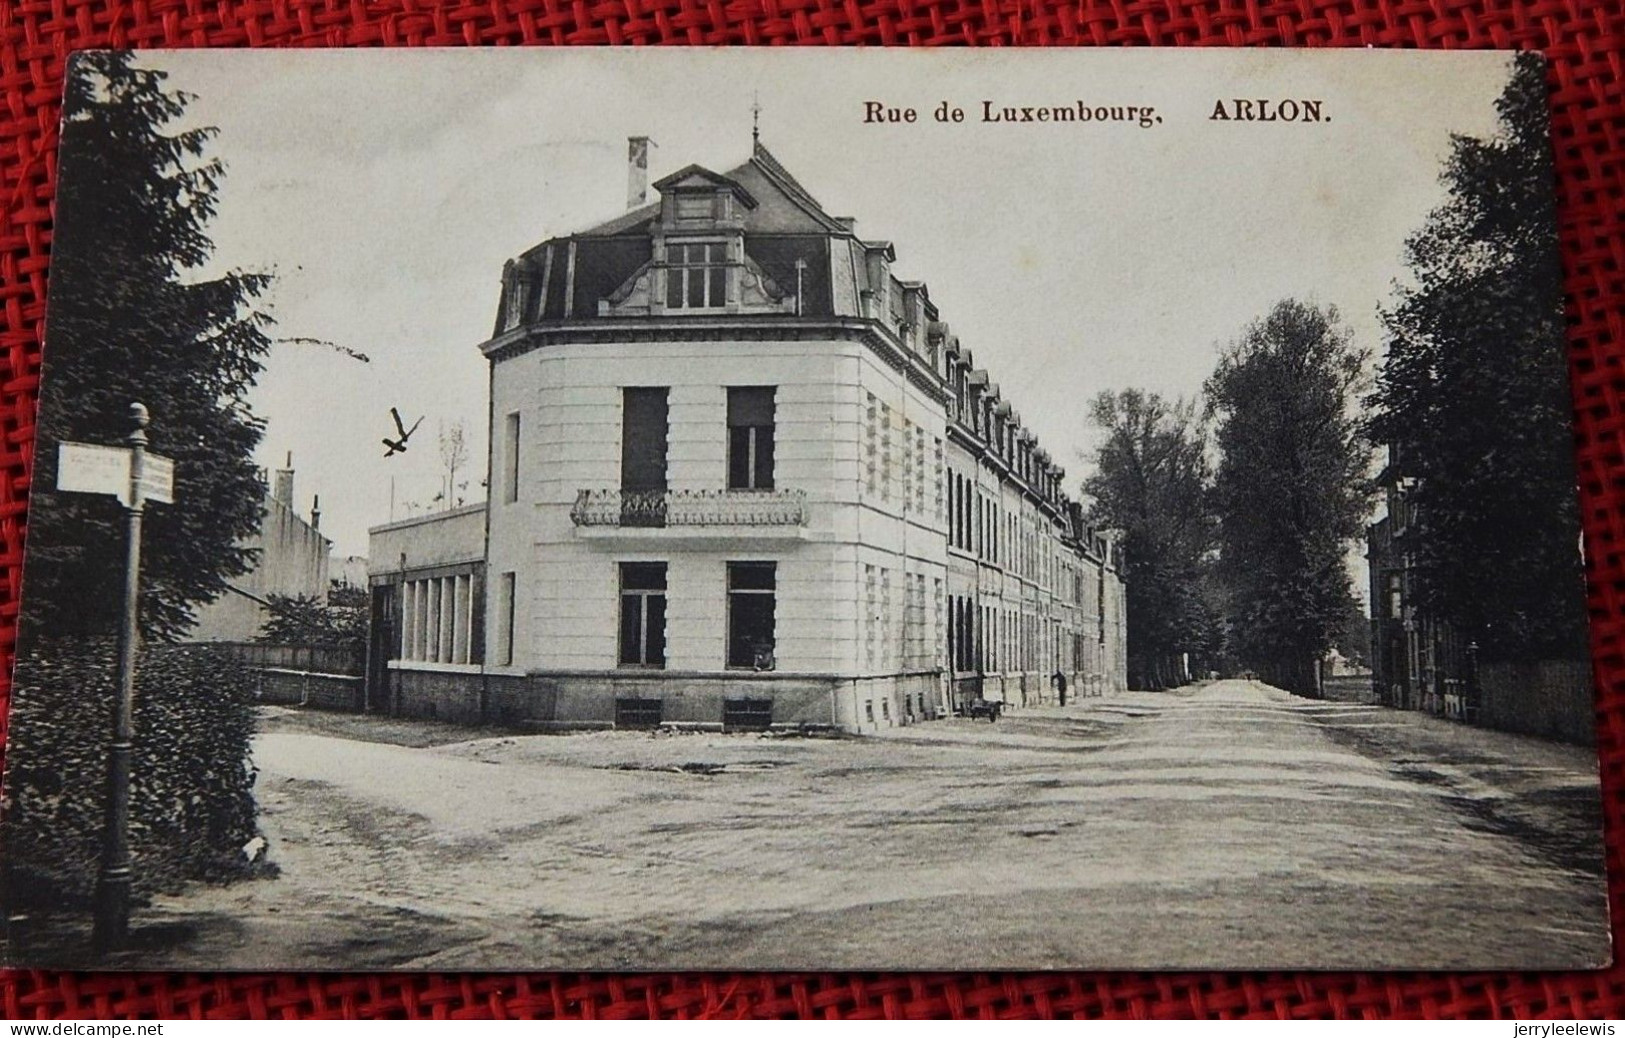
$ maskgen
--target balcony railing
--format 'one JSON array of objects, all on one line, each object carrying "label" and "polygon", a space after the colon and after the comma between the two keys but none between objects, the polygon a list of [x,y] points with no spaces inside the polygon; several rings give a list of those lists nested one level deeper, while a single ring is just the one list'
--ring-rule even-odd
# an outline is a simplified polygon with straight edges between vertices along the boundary
[{"label": "balcony railing", "polygon": [[739,526],[803,526],[807,520],[806,494],[800,490],[656,490],[642,491],[603,489],[579,491],[570,515],[576,526],[648,527]]}]

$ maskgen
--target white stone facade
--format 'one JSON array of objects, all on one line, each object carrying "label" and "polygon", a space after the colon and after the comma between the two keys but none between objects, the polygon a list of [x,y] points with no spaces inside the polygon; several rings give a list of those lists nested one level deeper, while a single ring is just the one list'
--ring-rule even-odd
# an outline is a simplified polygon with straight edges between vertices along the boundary
[{"label": "white stone facade", "polygon": [[[512,475],[510,415],[518,415],[518,491],[493,483],[487,566],[496,590],[501,573],[515,574],[512,673],[604,671],[619,667],[619,563],[658,562],[668,566],[664,669],[676,680],[697,675],[744,676],[728,665],[726,564],[730,561],[773,562],[777,567],[773,672],[840,679],[834,710],[841,725],[859,729],[940,713],[945,545],[938,465],[945,434],[942,406],[882,363],[861,343],[847,341],[717,342],[560,344],[497,362],[493,368],[493,474]],[[674,512],[661,528],[583,523],[577,513],[584,493],[612,500],[620,478],[623,387],[668,387],[669,419],[666,478],[671,505],[705,500],[690,523]],[[773,386],[775,457],[772,491],[728,491],[727,387]],[[488,603],[486,645],[501,646],[508,621],[501,602]]]},{"label": "white stone facade", "polygon": [[[491,365],[490,453],[479,635],[466,642],[478,688],[403,677],[411,660],[388,662],[395,710],[549,727],[676,724],[741,728],[818,725],[863,732],[942,716],[983,698],[1020,706],[1121,686],[1121,589],[1114,546],[1085,526],[1055,467],[942,323],[924,285],[895,278],[891,244],[858,238],[852,219],[833,217],[759,144],[748,162],[723,175],[692,165],[655,183],[660,200],[596,227],[543,242],[506,264],[493,336],[480,347]],[[974,538],[964,508],[976,500]]]}]

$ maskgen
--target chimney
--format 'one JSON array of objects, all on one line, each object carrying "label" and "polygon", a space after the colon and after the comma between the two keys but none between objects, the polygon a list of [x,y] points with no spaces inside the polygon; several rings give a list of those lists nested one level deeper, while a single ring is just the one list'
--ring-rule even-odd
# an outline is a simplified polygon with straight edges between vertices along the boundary
[{"label": "chimney", "polygon": [[627,206],[628,211],[639,208],[647,203],[648,189],[648,152],[651,141],[647,136],[629,136]]},{"label": "chimney", "polygon": [[285,466],[275,472],[272,494],[273,498],[291,507],[293,502],[293,489],[294,471],[292,467],[291,451],[286,454]]},{"label": "chimney", "polygon": [[311,528],[319,531],[321,515],[319,495],[313,495],[313,503],[311,513]]}]

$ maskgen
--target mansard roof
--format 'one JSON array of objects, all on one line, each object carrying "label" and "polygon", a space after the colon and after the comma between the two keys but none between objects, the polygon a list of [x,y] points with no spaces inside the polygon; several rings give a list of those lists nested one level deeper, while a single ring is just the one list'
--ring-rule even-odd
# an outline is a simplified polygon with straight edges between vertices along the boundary
[{"label": "mansard roof", "polygon": [[[709,312],[693,318],[715,328],[734,316],[755,321],[839,319],[873,322],[883,327],[876,349],[911,379],[933,394],[950,395],[946,382],[962,375],[977,402],[1008,422],[1023,443],[1036,447],[1037,439],[985,369],[976,368],[972,350],[940,319],[924,282],[900,280],[891,271],[897,252],[891,241],[859,239],[852,218],[834,216],[758,141],[745,162],[721,173],[693,163],[652,183],[661,193],[708,186],[730,192],[739,203],[718,226],[743,237],[744,260],[755,295],[746,308],[725,315]],[[662,267],[654,258],[658,236],[684,233],[662,198],[592,226],[543,241],[507,264],[493,337],[481,347],[491,356],[509,356],[545,339],[556,321],[573,326],[561,334],[580,335],[578,325],[601,316],[620,320],[649,316],[676,321],[692,320],[648,305]],[[1060,513],[1079,514],[1077,502],[1040,487],[1037,493]],[[1040,448],[1033,451],[1041,465],[1050,465],[1051,456]],[[961,413],[954,420],[962,425],[971,419]]]},{"label": "mansard roof", "polygon": [[[747,162],[720,174],[695,163],[652,183],[655,189],[661,191],[672,189],[685,181],[703,179],[738,192],[746,203],[745,233],[807,233],[851,235],[852,222],[831,216],[759,141]],[[660,214],[660,202],[656,201],[565,237],[605,237],[648,232],[649,224]]]}]

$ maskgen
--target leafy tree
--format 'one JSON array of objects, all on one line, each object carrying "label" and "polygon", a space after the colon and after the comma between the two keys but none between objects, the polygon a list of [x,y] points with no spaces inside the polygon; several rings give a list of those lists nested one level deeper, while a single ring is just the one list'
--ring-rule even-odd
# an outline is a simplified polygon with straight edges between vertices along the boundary
[{"label": "leafy tree", "polygon": [[1222,453],[1214,484],[1219,518],[1220,572],[1230,602],[1232,647],[1240,662],[1272,683],[1299,693],[1318,693],[1318,663],[1340,638],[1354,598],[1345,560],[1348,544],[1362,532],[1368,509],[1367,451],[1351,407],[1363,381],[1368,355],[1355,347],[1334,310],[1287,299],[1249,326],[1225,351],[1207,385],[1210,412],[1218,417],[1217,441]]},{"label": "leafy tree", "polygon": [[1371,402],[1370,434],[1391,447],[1392,478],[1405,480],[1416,515],[1407,547],[1416,568],[1416,592],[1425,606],[1479,646],[1484,659],[1583,656],[1586,651],[1578,515],[1574,486],[1562,301],[1542,58],[1528,53],[1518,56],[1510,82],[1497,103],[1499,129],[1491,139],[1456,136],[1441,177],[1449,196],[1407,244],[1412,283],[1398,288],[1394,306],[1383,314],[1390,342]]},{"label": "leafy tree", "polygon": [[339,594],[336,586],[327,604],[312,596],[300,595],[294,596],[270,595],[268,608],[269,616],[257,640],[270,644],[330,646],[353,644],[366,640],[367,620],[364,589],[352,589],[360,594]]},{"label": "leafy tree", "polygon": [[1372,654],[1372,640],[1371,621],[1361,603],[1351,599],[1345,612],[1342,626],[1335,641],[1335,648],[1347,659],[1357,666],[1370,666]]},{"label": "leafy tree", "polygon": [[123,511],[113,499],[55,492],[58,443],[68,440],[120,445],[130,431],[129,404],[139,400],[151,411],[150,450],[175,459],[175,504],[148,507],[143,550],[142,628],[147,637],[173,640],[190,626],[194,607],[221,594],[226,580],[250,570],[253,552],[238,543],[261,523],[263,485],[251,457],[264,425],[249,409],[247,396],[269,348],[267,316],[255,308],[268,276],[240,271],[204,278],[200,272],[213,250],[206,228],[214,214],[224,165],[209,153],[212,128],[173,129],[189,98],[164,87],[165,73],[137,68],[130,53],[88,52],[74,55],[67,78],[48,325],[30,516],[26,622],[64,635],[112,631],[118,622],[125,547]]},{"label": "leafy tree", "polygon": [[1126,558],[1127,637],[1132,680],[1139,687],[1165,687],[1178,682],[1180,655],[1190,653],[1196,671],[1212,665],[1223,640],[1208,588],[1208,557],[1214,545],[1215,525],[1208,496],[1212,473],[1207,454],[1207,434],[1194,403],[1132,389],[1098,395],[1090,407],[1091,421],[1107,434],[1094,457],[1094,471],[1082,488],[1091,502],[1090,519],[1095,526],[1122,532]]}]

